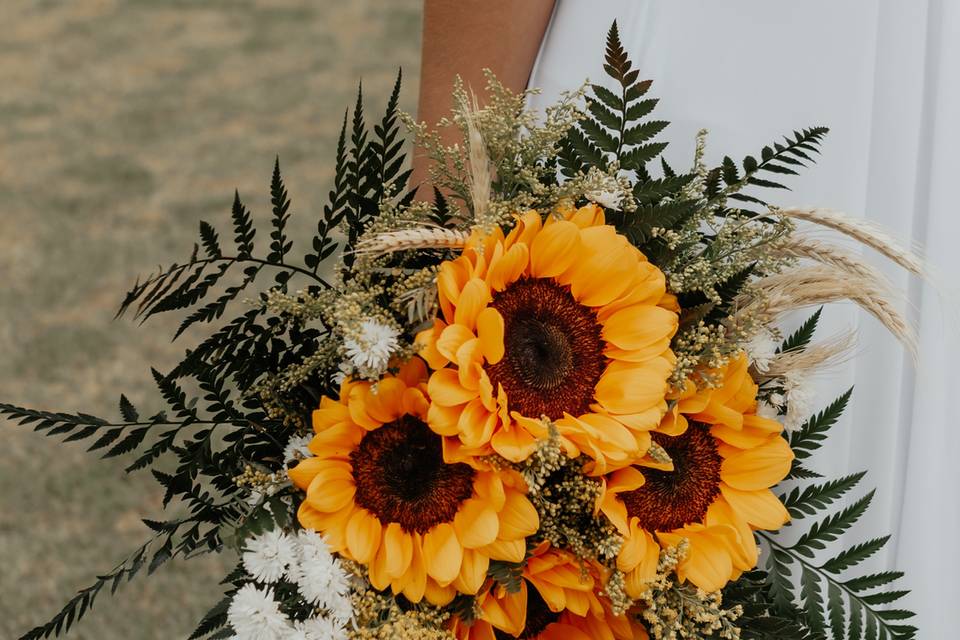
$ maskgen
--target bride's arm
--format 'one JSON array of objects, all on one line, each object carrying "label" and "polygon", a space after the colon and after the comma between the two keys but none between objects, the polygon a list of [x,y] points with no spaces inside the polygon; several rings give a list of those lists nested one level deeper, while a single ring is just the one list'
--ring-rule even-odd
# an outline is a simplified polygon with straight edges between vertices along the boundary
[{"label": "bride's arm", "polygon": [[[521,91],[526,86],[554,5],[554,0],[424,0],[421,79],[417,119],[433,125],[451,110],[451,84],[458,73],[482,100],[485,81],[482,70],[489,67],[510,90]],[[414,157],[412,184],[418,184],[426,180],[426,158]],[[421,189],[420,197],[432,197],[431,189]]]}]

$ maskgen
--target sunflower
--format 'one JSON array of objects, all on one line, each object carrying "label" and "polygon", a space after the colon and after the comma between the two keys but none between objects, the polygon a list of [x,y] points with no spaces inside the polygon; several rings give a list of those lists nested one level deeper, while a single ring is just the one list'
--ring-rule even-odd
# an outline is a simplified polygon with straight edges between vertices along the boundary
[{"label": "sunflower", "polygon": [[543,418],[553,421],[571,458],[584,453],[594,460],[588,471],[597,474],[628,465],[644,455],[650,444],[650,434],[666,411],[667,380],[676,361],[669,345],[679,323],[674,298],[665,293],[665,276],[611,226],[604,224],[604,213],[591,205],[543,221],[535,210],[522,215],[506,238],[498,229],[484,236],[474,232],[460,257],[442,264],[437,278],[441,317],[417,338],[422,354],[434,370],[428,385],[432,403],[427,417],[432,428],[443,435],[459,437],[459,455],[483,455],[495,452],[512,461],[521,461],[533,452],[537,440],[548,434]]},{"label": "sunflower", "polygon": [[394,376],[386,376],[375,384],[347,380],[342,384],[339,401],[324,397],[312,417],[315,434],[308,447],[315,457],[304,459],[289,471],[290,479],[307,494],[298,511],[298,519],[305,528],[320,532],[335,551],[368,567],[370,583],[379,590],[389,589],[415,603],[424,599],[439,606],[448,603],[458,591],[475,595],[485,581],[490,559],[520,562],[526,553],[525,538],[538,530],[538,515],[526,496],[523,478],[511,471],[493,471],[461,463],[444,463],[442,438],[427,427],[426,365],[418,358],[413,358]]},{"label": "sunflower", "polygon": [[647,635],[641,624],[626,615],[613,616],[608,599],[599,595],[604,569],[596,564],[584,565],[569,553],[556,550],[543,543],[536,549],[524,568],[519,590],[512,593],[491,581],[478,598],[479,618],[469,625],[457,618],[453,619],[452,630],[457,640],[508,640],[514,638],[525,640],[646,640]]},{"label": "sunflower", "polygon": [[628,594],[636,598],[655,573],[661,547],[677,546],[683,538],[689,541],[688,555],[677,567],[678,579],[689,581],[708,592],[718,590],[745,571],[756,566],[758,554],[754,529],[777,530],[789,520],[788,512],[770,488],[783,479],[789,471],[794,455],[782,434],[780,422],[755,415],[757,387],[749,375],[747,358],[742,354],[721,371],[722,385],[714,389],[698,389],[690,380],[653,439],[667,451],[673,461],[672,468],[644,468],[635,466],[618,470],[606,477],[600,507],[626,539],[618,558],[618,568],[626,573]]}]

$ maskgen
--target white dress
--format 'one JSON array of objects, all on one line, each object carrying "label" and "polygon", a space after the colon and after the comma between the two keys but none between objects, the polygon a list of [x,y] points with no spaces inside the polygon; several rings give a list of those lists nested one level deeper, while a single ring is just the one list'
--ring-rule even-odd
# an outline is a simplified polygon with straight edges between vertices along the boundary
[{"label": "white dress", "polygon": [[921,336],[921,364],[916,368],[892,337],[871,317],[848,305],[828,309],[818,334],[821,338],[851,326],[861,335],[857,357],[818,382],[818,409],[855,382],[854,400],[814,466],[832,476],[868,469],[863,486],[879,488],[871,510],[843,542],[848,543],[890,532],[895,536],[885,551],[872,558],[867,570],[898,568],[907,572],[906,586],[914,591],[905,604],[919,613],[920,638],[956,638],[953,614],[960,592],[956,578],[960,564],[960,419],[953,403],[960,398],[960,346],[956,280],[960,273],[960,212],[954,190],[960,170],[960,5],[956,0],[806,0],[802,2],[760,0],[559,0],[529,85],[544,89],[536,104],[554,101],[561,90],[574,88],[585,79],[602,82],[603,40],[612,21],[617,19],[624,44],[643,77],[655,80],[649,94],[661,98],[656,114],[672,123],[661,137],[671,142],[665,156],[674,167],[690,166],[696,131],[708,128],[708,159],[716,164],[725,154],[739,160],[795,129],[822,124],[831,128],[818,163],[790,183],[794,190],[773,195],[781,205],[821,205],[868,218],[891,229],[903,242],[920,244],[937,271],[940,293],[886,265],[877,255],[867,256],[907,292]]}]

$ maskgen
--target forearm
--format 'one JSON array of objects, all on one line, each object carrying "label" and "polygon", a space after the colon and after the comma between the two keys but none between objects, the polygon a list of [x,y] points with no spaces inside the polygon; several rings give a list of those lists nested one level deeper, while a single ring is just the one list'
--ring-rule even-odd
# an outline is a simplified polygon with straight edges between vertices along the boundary
[{"label": "forearm", "polygon": [[[417,119],[432,126],[449,113],[452,106],[451,90],[455,76],[460,75],[466,85],[483,100],[486,81],[482,69],[490,68],[505,86],[514,91],[525,89],[553,8],[554,0],[424,0],[421,80]],[[427,159],[418,155],[414,160],[412,184],[420,184],[427,179]],[[440,133],[453,143],[457,134],[453,129]],[[429,195],[421,190],[421,196]]]}]

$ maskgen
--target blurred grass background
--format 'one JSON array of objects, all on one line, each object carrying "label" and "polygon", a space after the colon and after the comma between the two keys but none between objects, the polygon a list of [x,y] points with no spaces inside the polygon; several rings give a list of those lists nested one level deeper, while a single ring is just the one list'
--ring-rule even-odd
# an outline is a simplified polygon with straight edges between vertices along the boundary
[{"label": "blurred grass background", "polygon": [[[191,341],[169,343],[178,318],[159,318],[142,327],[112,317],[128,285],[158,264],[187,258],[201,218],[216,224],[229,238],[229,208],[235,186],[256,215],[268,212],[270,170],[277,153],[293,200],[294,226],[305,237],[298,248],[305,250],[330,183],[335,140],[345,107],[352,106],[357,81],[362,77],[371,115],[380,112],[399,65],[404,69],[403,109],[414,109],[419,59],[420,1],[237,0],[1,0],[0,15],[0,401],[53,410],[78,410],[115,418],[118,394],[123,391],[147,414],[162,407],[151,385],[149,365],[168,371]],[[7,422],[0,422],[0,638],[13,638],[49,618],[97,573],[110,569],[149,535],[139,518],[160,516],[160,491],[148,475],[125,476],[122,462],[102,463],[76,445],[62,445]],[[69,637],[89,640],[185,638],[206,609],[219,599],[218,581],[233,558],[205,558],[165,565],[153,578],[136,578],[112,601],[106,592]]]}]

